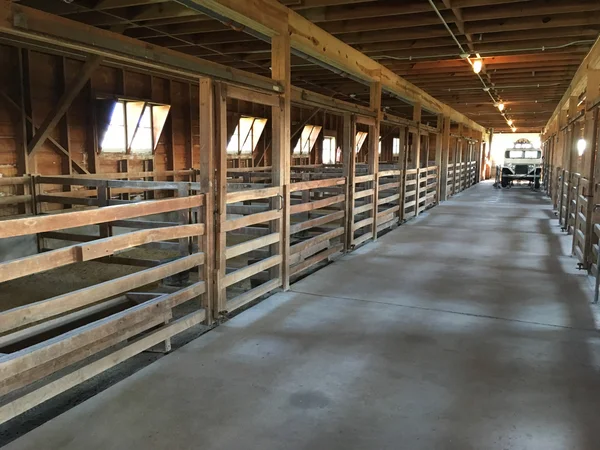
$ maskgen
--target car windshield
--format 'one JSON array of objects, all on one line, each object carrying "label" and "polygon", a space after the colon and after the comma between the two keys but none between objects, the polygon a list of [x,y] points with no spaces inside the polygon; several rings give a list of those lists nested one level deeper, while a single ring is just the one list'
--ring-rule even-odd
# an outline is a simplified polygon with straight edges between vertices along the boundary
[{"label": "car windshield", "polygon": [[541,152],[538,150],[510,150],[506,152],[505,157],[512,159],[539,159],[541,156]]}]

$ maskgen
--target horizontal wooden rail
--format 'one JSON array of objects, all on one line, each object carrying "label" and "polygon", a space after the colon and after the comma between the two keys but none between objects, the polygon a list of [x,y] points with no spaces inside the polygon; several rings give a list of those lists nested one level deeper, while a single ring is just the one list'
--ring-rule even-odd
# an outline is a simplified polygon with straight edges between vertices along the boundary
[{"label": "horizontal wooden rail", "polygon": [[282,259],[281,255],[276,255],[250,265],[242,269],[239,269],[223,277],[222,282],[224,287],[227,287],[244,280],[260,272],[264,271],[281,263]]},{"label": "horizontal wooden rail", "polygon": [[71,228],[133,218],[184,209],[196,208],[204,204],[204,194],[186,197],[139,202],[126,205],[117,205],[98,209],[64,213],[55,215],[37,216],[3,221],[0,230],[0,238],[14,237],[64,229],[66,224]]},{"label": "horizontal wooden rail", "polygon": [[366,197],[374,195],[374,189],[363,189],[365,190],[356,191],[354,194],[354,200],[357,200]]},{"label": "horizontal wooden rail", "polygon": [[334,196],[323,199],[305,203],[292,205],[290,208],[290,214],[295,214],[303,212],[311,211],[317,209],[326,207],[335,204],[340,203],[345,201],[345,194]]},{"label": "horizontal wooden rail", "polygon": [[229,204],[247,201],[264,199],[271,198],[276,196],[281,195],[282,191],[280,187],[271,187],[269,188],[257,189],[244,191],[240,191],[228,192],[226,198],[226,203]]},{"label": "horizontal wooden rail", "polygon": [[373,181],[375,179],[375,175],[371,175],[373,174],[369,175],[356,176],[354,180],[356,184],[357,183],[361,183]]},{"label": "horizontal wooden rail", "polygon": [[203,264],[205,257],[204,253],[197,253],[180,259],[122,277],[51,298],[15,308],[0,313],[0,321],[3,331],[7,331],[58,315],[96,302],[157,281],[169,276],[182,272]]},{"label": "horizontal wooden rail", "polygon": [[0,177],[0,186],[13,186],[24,185],[30,183],[32,177],[28,176],[23,176],[21,177]]},{"label": "horizontal wooden rail", "polygon": [[13,205],[28,203],[33,200],[33,195],[9,195],[7,196],[0,196],[0,206]]},{"label": "horizontal wooden rail", "polygon": [[95,361],[86,366],[49,383],[9,403],[0,407],[0,423],[3,423],[41,403],[52,398],[65,391],[134,356],[174,335],[204,321],[207,314],[203,311],[197,311],[173,322],[149,334],[139,338],[126,346]]},{"label": "horizontal wooden rail", "polygon": [[254,214],[235,219],[226,220],[222,225],[221,231],[226,232],[231,231],[265,222],[269,222],[271,221],[280,219],[282,216],[282,212],[277,210],[268,211]]},{"label": "horizontal wooden rail", "polygon": [[318,263],[323,261],[333,255],[342,251],[344,247],[344,244],[340,243],[335,245],[328,249],[318,253],[313,256],[308,258],[302,262],[290,268],[290,275],[293,276],[313,266]]},{"label": "horizontal wooden rail", "polygon": [[227,247],[225,253],[226,259],[230,259],[247,253],[276,243],[280,241],[280,237],[279,233],[272,233],[265,236],[255,239],[238,244],[230,247]]},{"label": "horizontal wooden rail", "polygon": [[74,245],[6,262],[0,264],[0,282],[3,282],[78,262],[87,261],[111,255],[121,250],[136,247],[140,245],[165,240],[178,239],[205,234],[205,224],[188,224],[164,228],[142,230],[95,240],[87,243]]},{"label": "horizontal wooden rail", "polygon": [[290,184],[289,189],[290,192],[294,192],[306,190],[326,187],[337,186],[345,185],[346,181],[347,180],[343,177],[339,178],[334,178],[318,180],[306,181],[299,182]]},{"label": "horizontal wooden rail", "polygon": [[290,228],[290,234],[294,234],[311,228],[321,226],[336,220],[342,219],[345,215],[345,211],[339,211],[332,213],[316,218],[299,223],[291,225]]},{"label": "horizontal wooden rail", "polygon": [[[181,290],[175,293],[160,295],[154,299],[78,328],[28,348],[12,353],[0,358],[0,384],[11,377],[65,355],[99,340],[107,337],[136,324],[157,315],[164,315],[167,310],[201,295],[205,292],[205,282],[199,282],[190,287]],[[156,309],[161,309],[160,313]]]}]

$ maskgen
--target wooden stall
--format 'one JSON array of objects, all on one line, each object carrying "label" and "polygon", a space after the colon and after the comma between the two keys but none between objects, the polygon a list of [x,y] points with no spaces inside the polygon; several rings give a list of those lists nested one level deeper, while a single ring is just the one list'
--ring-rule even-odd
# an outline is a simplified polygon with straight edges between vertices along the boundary
[{"label": "wooden stall", "polygon": [[[0,156],[0,288],[11,294],[0,305],[0,424],[144,351],[170,352],[172,337],[199,324],[211,327],[246,305],[290,284],[420,214],[472,183],[471,165],[462,176],[449,170],[466,162],[456,154],[450,157],[450,122],[481,128],[471,120],[422,93],[407,103],[411,113],[397,115],[382,106],[382,97],[418,92],[399,87],[405,80],[367,79],[358,84],[368,95],[368,101],[346,96],[342,99],[291,86],[291,45],[289,32],[272,35],[267,77],[61,18],[57,26],[52,14],[10,2],[9,9],[27,24],[27,29],[10,21],[0,21],[1,32],[15,38],[0,41],[0,62],[14,69],[0,74],[0,123],[3,133]],[[62,280],[63,271],[88,271],[75,287]],[[38,297],[31,297],[23,286],[39,284]]]},{"label": "wooden stall", "polygon": [[[175,189],[187,195],[172,198],[84,209],[79,211],[62,211],[25,218],[5,220],[0,228],[0,239],[43,234],[62,241],[80,241],[75,244],[62,246],[0,264],[0,282],[7,283],[13,280],[66,266],[95,261],[140,265],[142,269],[126,275],[36,302],[15,307],[0,312],[2,331],[0,338],[1,396],[11,396],[9,401],[0,406],[0,423],[5,421],[129,358],[162,343],[162,351],[170,351],[170,337],[210,318],[210,301],[206,288],[211,282],[211,266],[206,257],[207,238],[205,196],[189,183],[180,183],[177,187],[165,182],[160,189]],[[167,257],[156,261],[128,259],[127,252],[145,247],[167,248]],[[162,288],[156,283],[185,274],[192,280],[181,287]],[[173,213],[181,219],[178,223],[156,222],[147,218]],[[97,226],[100,232],[94,236],[68,232]],[[116,226],[135,229],[117,234],[107,231]],[[109,182],[142,188],[140,183],[112,181]],[[57,373],[51,382],[41,385],[36,382]],[[156,189],[159,185],[149,182],[145,189]],[[102,199],[105,191],[98,190],[98,198]],[[74,185],[83,181],[70,180]],[[53,283],[61,284],[58,277]]]}]

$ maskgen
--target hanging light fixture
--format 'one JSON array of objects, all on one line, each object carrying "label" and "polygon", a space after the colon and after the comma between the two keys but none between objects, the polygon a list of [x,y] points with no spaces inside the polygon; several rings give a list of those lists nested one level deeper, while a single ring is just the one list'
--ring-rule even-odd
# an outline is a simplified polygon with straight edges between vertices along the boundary
[{"label": "hanging light fixture", "polygon": [[577,142],[577,147],[578,155],[581,156],[584,152],[586,148],[587,144],[586,140],[582,138],[580,138]]},{"label": "hanging light fixture", "polygon": [[508,119],[507,122],[508,125],[511,126],[513,125],[513,121],[512,119]]},{"label": "hanging light fixture", "polygon": [[496,104],[496,105],[499,111],[503,111],[505,107],[504,103],[501,101]]},{"label": "hanging light fixture", "polygon": [[483,63],[481,59],[477,58],[472,62],[472,66],[474,73],[478,74],[481,72],[483,65]]},{"label": "hanging light fixture", "polygon": [[513,126],[512,128],[511,128],[513,133],[515,133],[517,130],[517,128]]}]

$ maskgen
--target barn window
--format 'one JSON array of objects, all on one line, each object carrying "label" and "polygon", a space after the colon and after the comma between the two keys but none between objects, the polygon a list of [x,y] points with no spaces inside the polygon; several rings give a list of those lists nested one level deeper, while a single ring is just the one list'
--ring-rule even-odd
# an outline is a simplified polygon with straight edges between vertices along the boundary
[{"label": "barn window", "polygon": [[356,153],[359,153],[368,135],[368,132],[358,131],[356,135],[356,140],[355,138],[356,146]]},{"label": "barn window", "polygon": [[115,153],[152,154],[156,148],[171,106],[140,101],[101,99],[98,102],[98,113],[100,121],[100,150],[104,153]]},{"label": "barn window", "polygon": [[306,125],[303,129],[301,136],[293,150],[293,155],[308,155],[311,151],[315,144],[319,134],[320,134],[322,127],[314,125]]},{"label": "barn window", "polygon": [[323,164],[335,164],[337,161],[337,153],[336,140],[335,136],[325,136],[323,141],[322,160]]},{"label": "barn window", "polygon": [[227,146],[227,153],[234,155],[251,155],[257,145],[267,123],[267,119],[252,117],[241,117]]}]

